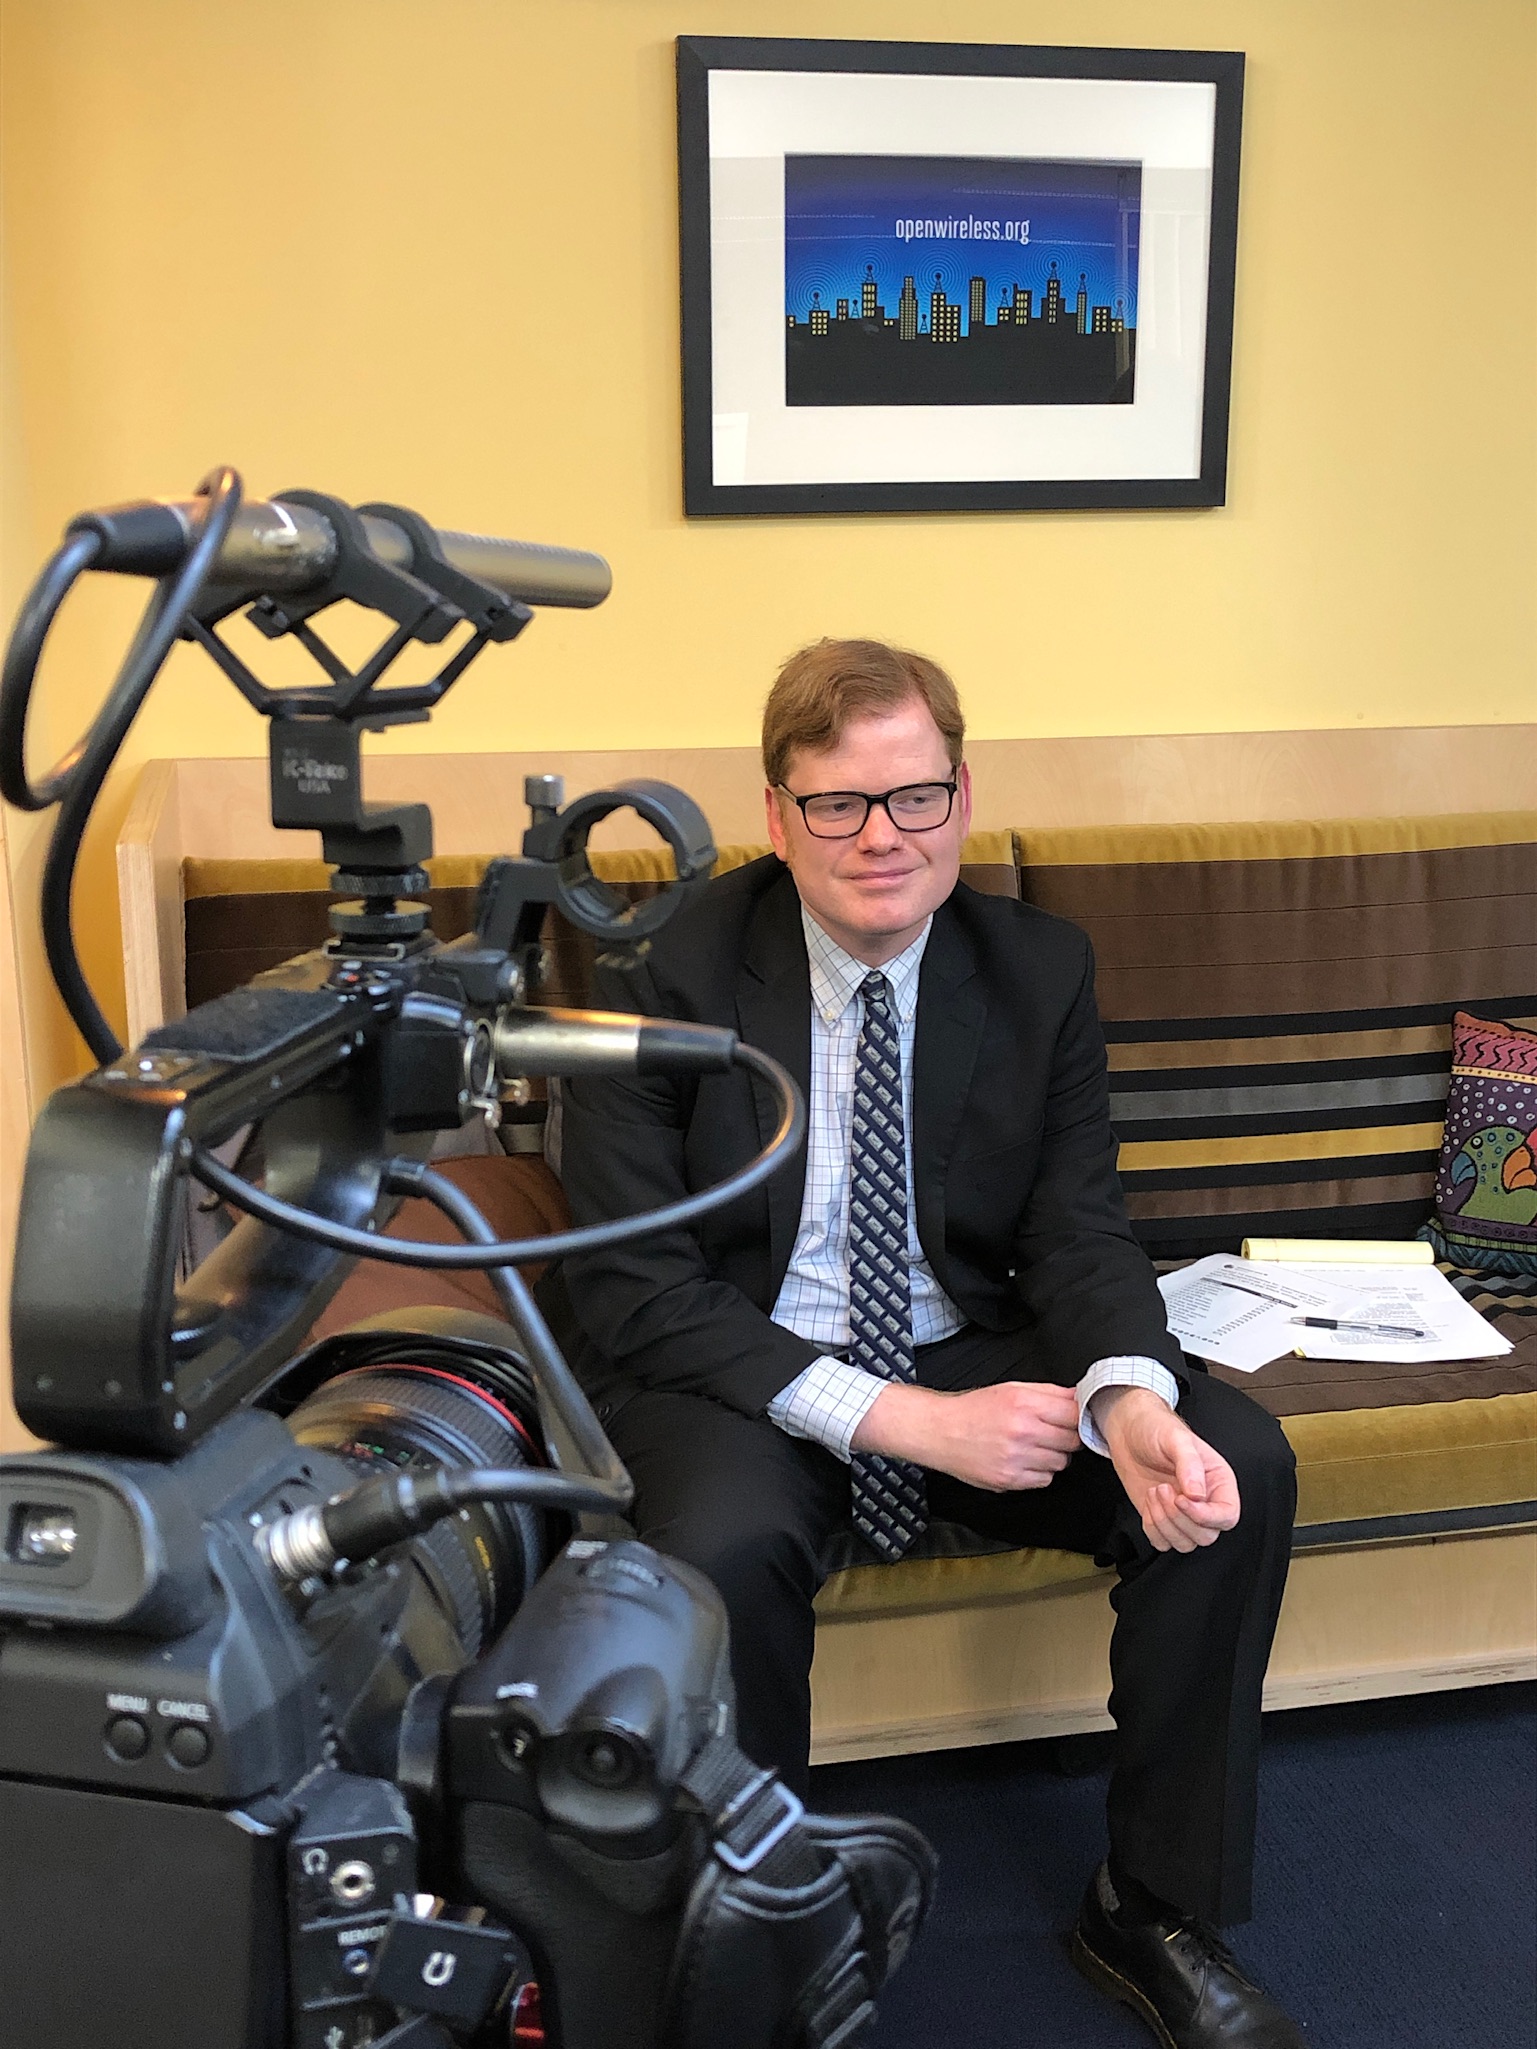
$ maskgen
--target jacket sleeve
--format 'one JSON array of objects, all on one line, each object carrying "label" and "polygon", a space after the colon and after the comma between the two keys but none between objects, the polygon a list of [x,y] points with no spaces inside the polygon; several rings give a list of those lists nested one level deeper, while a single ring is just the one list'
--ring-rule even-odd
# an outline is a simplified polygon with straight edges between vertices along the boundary
[{"label": "jacket sleeve", "polygon": [[[777,1324],[736,1286],[711,1274],[696,1234],[685,1228],[659,1233],[566,1260],[563,1273],[575,1317],[602,1354],[645,1387],[703,1395],[756,1417],[822,1350]],[[658,1207],[694,1193],[687,1164],[687,1136],[693,1119],[710,1116],[723,1091],[748,1090],[746,1073],[739,1071],[700,1083],[653,1078],[590,1077],[562,1084],[562,1178],[574,1219],[581,1226]],[[645,968],[628,972],[622,983],[599,977],[598,1001],[656,1016],[686,1014],[670,991],[663,997]]]},{"label": "jacket sleeve", "polygon": [[1093,953],[1086,939],[1083,975],[1054,1047],[1037,1172],[1021,1221],[1015,1249],[1016,1282],[1048,1356],[1062,1364],[1065,1378],[1075,1383],[1097,1361],[1114,1356],[1143,1356],[1165,1364],[1184,1386],[1189,1372],[1177,1341],[1171,1336],[1151,1264],[1132,1234],[1116,1172],[1118,1146],[1110,1124],[1107,1060],[1095,1002]]}]

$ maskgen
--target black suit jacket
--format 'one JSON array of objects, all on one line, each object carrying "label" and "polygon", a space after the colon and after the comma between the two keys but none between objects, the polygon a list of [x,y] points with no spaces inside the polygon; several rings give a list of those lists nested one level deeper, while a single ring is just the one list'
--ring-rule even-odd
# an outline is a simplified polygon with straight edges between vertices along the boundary
[{"label": "black suit jacket", "polygon": [[[1116,1176],[1104,1047],[1094,1003],[1092,949],[1079,928],[1031,907],[959,886],[936,914],[921,965],[914,1048],[912,1144],[918,1237],[938,1282],[961,1311],[982,1328],[1022,1333],[1022,1377],[1072,1385],[1095,1360],[1124,1353],[1153,1357],[1185,1378],[1148,1260],[1132,1237]],[[763,1187],[693,1227],[566,1261],[561,1279],[580,1331],[572,1362],[596,1402],[610,1409],[639,1386],[702,1394],[754,1416],[823,1349],[770,1320],[798,1230],[805,1151]],[[789,873],[772,854],[716,880],[665,928],[638,969],[600,972],[599,1001],[611,1007],[726,1026],[777,1059],[808,1089],[811,991],[798,894]],[[767,1142],[776,1118],[770,1089],[739,1070],[695,1081],[592,1079],[564,1083],[561,1175],[576,1219],[583,1224],[660,1204],[724,1178]]]}]

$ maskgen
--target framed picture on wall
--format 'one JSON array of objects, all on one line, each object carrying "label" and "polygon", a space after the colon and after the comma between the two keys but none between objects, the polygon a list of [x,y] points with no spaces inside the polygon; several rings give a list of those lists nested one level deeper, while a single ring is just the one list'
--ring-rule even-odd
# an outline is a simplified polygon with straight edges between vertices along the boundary
[{"label": "framed picture on wall", "polygon": [[693,516],[1216,505],[1225,499],[1243,65],[1242,53],[684,37],[678,43],[685,512]]}]

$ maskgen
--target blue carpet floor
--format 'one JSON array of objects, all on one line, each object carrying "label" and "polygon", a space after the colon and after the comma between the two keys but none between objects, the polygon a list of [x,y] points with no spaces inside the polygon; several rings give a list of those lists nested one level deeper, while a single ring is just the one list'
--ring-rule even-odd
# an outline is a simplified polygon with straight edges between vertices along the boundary
[{"label": "blue carpet floor", "polygon": [[[1537,2049],[1537,1686],[1522,1685],[1299,1711],[1266,1717],[1255,1920],[1229,1934],[1234,1950],[1320,2049]],[[1048,1744],[1020,1744],[819,1768],[812,1802],[827,1811],[891,1811],[919,1825],[941,1856],[938,1901],[920,1941],[883,1998],[874,2049],[1148,2049],[1151,2033],[1080,1980],[1062,1945],[1088,1873],[1103,1853],[1104,1773],[1063,1778]]]}]

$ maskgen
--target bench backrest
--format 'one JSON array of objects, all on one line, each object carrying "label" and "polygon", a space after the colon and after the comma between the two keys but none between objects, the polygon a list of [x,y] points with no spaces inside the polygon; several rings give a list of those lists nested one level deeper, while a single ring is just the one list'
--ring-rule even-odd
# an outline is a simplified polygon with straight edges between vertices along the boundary
[{"label": "bench backrest", "polygon": [[1515,1021],[1537,1020],[1537,813],[1410,819],[1018,834],[1023,897],[1083,925],[1095,945],[1123,1182],[1136,1230],[1153,1257],[1175,1258],[1233,1249],[1244,1235],[1401,1237],[1411,1235],[1429,1214],[1450,1066],[1450,1021],[1456,1008]]},{"label": "bench backrest", "polygon": [[[1137,1233],[1155,1259],[1235,1248],[1244,1234],[1409,1236],[1428,1215],[1450,1065],[1450,1022],[1454,1010],[1537,1024],[1537,812],[1409,819],[978,833],[966,845],[963,879],[992,893],[1019,895],[1086,928],[1095,946],[1123,1179]],[[326,937],[326,868],[319,861],[185,862],[187,1001],[202,1002]],[[445,939],[467,929],[483,858],[449,855],[432,863],[434,928]],[[593,945],[553,916],[545,929],[553,963],[545,1000],[579,1005],[589,999]],[[669,872],[660,850],[594,856],[595,870],[622,888],[649,894]],[[767,851],[751,846],[722,849],[723,869]]]}]

